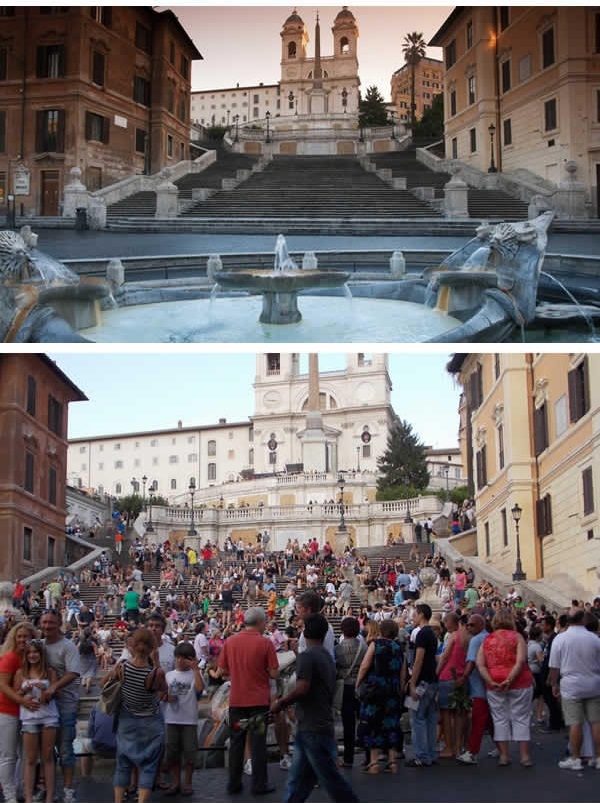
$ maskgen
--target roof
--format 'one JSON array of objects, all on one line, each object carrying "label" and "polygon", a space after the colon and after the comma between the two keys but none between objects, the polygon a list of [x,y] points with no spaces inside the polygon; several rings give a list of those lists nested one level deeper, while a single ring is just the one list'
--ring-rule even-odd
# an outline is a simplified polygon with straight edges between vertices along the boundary
[{"label": "roof", "polygon": [[143,437],[175,434],[194,433],[201,431],[236,428],[243,427],[248,428],[252,426],[252,421],[247,422],[217,423],[213,425],[204,425],[185,427],[176,427],[143,431],[138,431],[123,433],[118,433],[76,438],[70,438],[68,443],[86,443],[94,441],[102,441],[131,438],[136,437]]},{"label": "roof", "polygon": [[355,18],[352,12],[348,8],[347,6],[343,6],[342,10],[336,15],[335,22],[344,20],[355,21]]},{"label": "roof", "polygon": [[155,11],[153,8],[153,12],[159,15],[163,18],[171,20],[186,43],[191,52],[191,60],[203,60],[203,57],[199,51],[191,38],[175,14],[169,9],[162,11]]},{"label": "roof", "polygon": [[297,24],[304,25],[302,18],[297,14],[297,10],[295,8],[292,13],[286,20],[283,25],[285,26],[293,24],[293,25]]},{"label": "roof", "polygon": [[73,391],[74,397],[73,401],[85,401],[89,400],[87,396],[81,390],[56,364],[54,361],[44,354],[37,354],[38,358],[63,382]]},{"label": "roof", "polygon": [[456,7],[447,18],[439,29],[428,43],[428,46],[436,46],[441,47],[443,46],[442,42],[448,30],[461,15],[470,12],[471,7]]},{"label": "roof", "polygon": [[464,362],[469,355],[468,353],[457,353],[452,356],[445,369],[451,374],[455,374],[459,373],[462,369]]}]

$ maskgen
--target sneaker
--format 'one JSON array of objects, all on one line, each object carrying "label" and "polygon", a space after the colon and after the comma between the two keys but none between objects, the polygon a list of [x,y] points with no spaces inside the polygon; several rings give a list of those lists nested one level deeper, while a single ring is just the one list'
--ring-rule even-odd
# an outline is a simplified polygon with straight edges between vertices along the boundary
[{"label": "sneaker", "polygon": [[244,773],[247,775],[251,776],[252,774],[252,761],[251,759],[247,759],[244,764]]},{"label": "sneaker", "polygon": [[75,790],[71,788],[63,788],[63,803],[76,803],[76,799]]},{"label": "sneaker", "polygon": [[579,771],[583,770],[583,766],[580,758],[575,758],[570,756],[570,757],[558,762],[559,768],[564,769]]},{"label": "sneaker", "polygon": [[498,749],[494,748],[487,753],[488,757],[493,759],[497,759],[500,755]]},{"label": "sneaker", "polygon": [[32,800],[36,802],[41,801],[45,801],[46,797],[46,792],[45,788],[39,787],[41,788],[36,789],[32,796]]},{"label": "sneaker", "polygon": [[477,757],[473,755],[470,751],[467,750],[457,757],[457,761],[462,762],[460,763],[472,765],[477,764]]},{"label": "sneaker", "polygon": [[290,769],[292,762],[291,756],[287,754],[282,756],[279,763],[280,769],[281,769],[286,771]]}]

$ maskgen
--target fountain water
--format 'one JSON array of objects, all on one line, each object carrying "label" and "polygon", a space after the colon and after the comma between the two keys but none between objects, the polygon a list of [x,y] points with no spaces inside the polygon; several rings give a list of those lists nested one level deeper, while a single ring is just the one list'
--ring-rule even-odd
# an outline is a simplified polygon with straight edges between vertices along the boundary
[{"label": "fountain water", "polygon": [[[584,319],[590,330],[591,338],[596,343],[598,339],[590,310],[583,306],[565,285],[553,275],[546,271],[541,271],[541,274],[556,284],[572,302],[576,309],[578,314]],[[539,317],[549,319],[555,319],[569,314],[570,308],[565,308],[565,305],[555,305],[545,305],[538,309]]]}]

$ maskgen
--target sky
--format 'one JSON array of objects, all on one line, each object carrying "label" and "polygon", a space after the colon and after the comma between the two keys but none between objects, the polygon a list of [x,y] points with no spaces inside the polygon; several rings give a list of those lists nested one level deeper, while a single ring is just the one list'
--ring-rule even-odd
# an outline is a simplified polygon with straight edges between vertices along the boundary
[{"label": "sky", "polygon": [[[91,352],[87,346],[86,351],[47,353],[90,400],[69,404],[69,438],[77,438],[176,427],[181,419],[183,426],[213,425],[222,417],[231,422],[247,421],[253,412],[254,399],[253,388],[256,361],[254,353],[183,353],[170,350],[136,353],[119,346],[119,353]],[[399,416],[410,423],[424,445],[444,448],[457,447],[459,389],[445,369],[450,353],[389,354],[389,371],[392,384],[392,405]],[[319,353],[319,371],[345,368],[345,353]],[[307,372],[307,355],[302,354],[300,366],[303,373]]]},{"label": "sky", "polygon": [[[316,7],[290,4],[252,5],[243,3],[224,3],[218,6],[203,4],[168,6],[177,16],[203,57],[192,66],[192,90],[218,89],[259,84],[277,83],[280,79],[281,42],[280,33],[284,22],[295,7],[307,27],[309,36],[308,57],[314,57],[314,33],[317,10],[321,20],[321,56],[333,55],[333,39],[331,30],[335,18],[343,3],[326,3]],[[429,41],[453,9],[453,6],[384,5],[368,4],[347,6],[355,16],[359,31],[358,47],[359,75],[363,92],[370,86],[376,85],[386,101],[390,99],[390,84],[392,73],[403,66],[402,42],[406,34],[415,31],[423,34],[425,41]],[[428,56],[442,59],[442,48],[428,48]],[[159,11],[167,6],[158,6]]]}]

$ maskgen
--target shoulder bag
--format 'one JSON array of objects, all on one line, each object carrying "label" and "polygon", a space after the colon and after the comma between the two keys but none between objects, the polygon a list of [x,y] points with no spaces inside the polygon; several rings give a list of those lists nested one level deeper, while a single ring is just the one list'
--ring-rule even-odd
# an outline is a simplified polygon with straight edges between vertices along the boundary
[{"label": "shoulder bag", "polygon": [[334,711],[340,713],[342,706],[345,682],[351,675],[361,650],[361,644],[359,641],[357,648],[352,664],[342,677],[337,679],[333,701],[333,705]]}]

